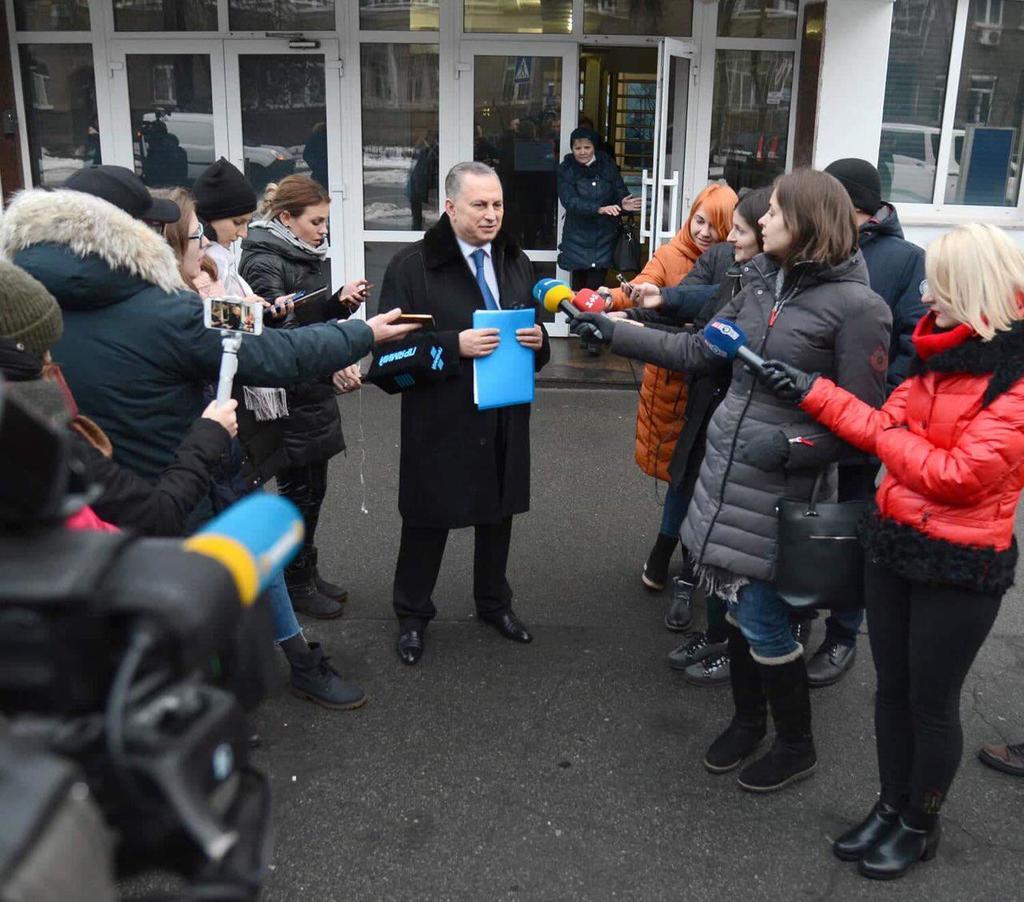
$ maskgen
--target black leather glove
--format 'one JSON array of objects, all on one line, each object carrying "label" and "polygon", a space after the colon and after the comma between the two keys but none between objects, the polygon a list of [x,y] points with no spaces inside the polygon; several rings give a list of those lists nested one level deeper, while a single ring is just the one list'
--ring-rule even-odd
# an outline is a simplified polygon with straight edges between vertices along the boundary
[{"label": "black leather glove", "polygon": [[581,313],[570,320],[570,331],[584,340],[611,344],[615,324],[614,320],[602,314]]},{"label": "black leather glove", "polygon": [[809,374],[795,367],[777,360],[766,360],[764,366],[764,370],[761,379],[774,394],[782,400],[798,404],[805,398],[819,374]]},{"label": "black leather glove", "polygon": [[737,460],[751,465],[766,471],[778,470],[788,461],[790,453],[790,445],[787,437],[781,430],[777,429],[761,433],[738,447],[736,455]]}]

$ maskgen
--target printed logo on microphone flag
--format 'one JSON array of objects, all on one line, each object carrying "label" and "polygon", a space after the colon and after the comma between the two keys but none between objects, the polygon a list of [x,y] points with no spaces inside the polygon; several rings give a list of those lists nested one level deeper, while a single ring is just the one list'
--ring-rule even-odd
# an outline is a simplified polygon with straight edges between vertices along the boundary
[{"label": "printed logo on microphone flag", "polygon": [[432,363],[431,370],[440,370],[444,368],[443,355],[443,349],[439,346],[435,346],[431,348],[430,352],[432,359]]}]

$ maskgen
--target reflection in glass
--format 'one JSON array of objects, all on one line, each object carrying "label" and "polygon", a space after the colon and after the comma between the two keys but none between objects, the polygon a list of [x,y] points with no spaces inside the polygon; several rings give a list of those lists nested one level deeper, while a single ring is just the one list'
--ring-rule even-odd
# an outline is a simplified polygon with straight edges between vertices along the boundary
[{"label": "reflection in glass", "polygon": [[401,304],[401,300],[397,298],[384,298],[380,296],[380,289],[383,285],[384,273],[393,256],[408,245],[402,242],[381,242],[375,241],[364,243],[364,277],[374,286],[371,290],[370,295],[364,306],[367,317],[371,317],[383,310],[390,309]]},{"label": "reflection in glass", "polygon": [[1019,194],[1024,134],[1024,83],[1021,78],[1021,61],[1024,57],[1024,3],[999,3],[971,0],[954,124],[953,142],[945,193],[946,203],[994,206],[1016,206]]},{"label": "reflection in glass", "polygon": [[312,30],[334,30],[336,25],[335,18],[335,0],[229,0],[229,26],[231,30],[280,30],[291,29],[299,31]]},{"label": "reflection in glass", "polygon": [[758,37],[784,39],[795,38],[799,5],[798,0],[720,0],[718,18],[718,32],[719,36],[742,37]]},{"label": "reflection in glass", "polygon": [[584,33],[589,34],[643,34],[677,36],[691,36],[692,29],[693,0],[585,0],[584,13]]},{"label": "reflection in glass", "polygon": [[209,54],[149,55],[130,54],[126,56],[129,97],[130,119],[133,136],[135,170],[147,185],[154,187],[188,186],[218,157],[215,152],[210,61]]},{"label": "reflection in glass", "polygon": [[711,154],[708,178],[713,181],[724,178],[734,190],[767,186],[785,170],[791,103],[794,57],[793,53],[743,50],[724,50],[717,53],[712,117]]},{"label": "reflection in glass", "polygon": [[940,133],[951,49],[956,0],[899,0],[894,4],[878,166],[881,178],[883,199],[895,202],[931,203],[933,199]]},{"label": "reflection in glass", "polygon": [[365,30],[414,31],[437,31],[439,27],[439,0],[359,0],[360,18],[360,29]]},{"label": "reflection in glass", "polygon": [[22,82],[25,95],[26,124],[33,185],[52,187],[61,185],[78,170],[101,163],[92,47],[87,44],[22,44],[20,48]]},{"label": "reflection in glass", "polygon": [[259,195],[269,182],[276,181],[293,172],[307,173],[323,185],[328,185],[328,163],[325,94],[325,69],[323,56],[301,56],[278,54],[245,55],[239,56],[239,78],[245,175]]},{"label": "reflection in glass", "polygon": [[567,34],[572,32],[572,0],[530,0],[526,2],[519,0],[465,0],[464,31],[469,32],[510,33],[532,34],[537,33],[552,33]]},{"label": "reflection in glass", "polygon": [[438,146],[438,102],[439,48],[432,44],[364,44],[361,49],[363,149],[364,223],[365,229],[428,229],[438,218],[439,151]]},{"label": "reflection in glass", "polygon": [[18,30],[27,31],[70,30],[88,30],[90,26],[88,0],[14,0],[15,25]]},{"label": "reflection in glass", "polygon": [[114,17],[115,29],[119,31],[218,31],[217,0],[114,0]]},{"label": "reflection in glass", "polygon": [[557,194],[556,171],[560,141],[562,61],[560,57],[476,56],[474,70],[474,159],[486,162],[495,168],[503,184],[505,207],[503,229],[525,249],[554,249],[556,245]]}]

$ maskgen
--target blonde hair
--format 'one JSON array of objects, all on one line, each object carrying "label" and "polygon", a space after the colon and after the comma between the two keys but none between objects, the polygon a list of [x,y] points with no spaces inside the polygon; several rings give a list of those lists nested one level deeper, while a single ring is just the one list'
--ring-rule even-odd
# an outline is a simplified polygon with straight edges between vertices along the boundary
[{"label": "blonde hair", "polygon": [[926,271],[929,292],[949,308],[951,315],[960,322],[969,324],[983,340],[990,340],[997,332],[1009,330],[1014,322],[1024,317],[1024,251],[999,227],[981,224],[964,224],[956,227],[929,244],[926,255]]},{"label": "blonde hair", "polygon": [[306,175],[295,174],[284,177],[279,183],[270,182],[265,188],[258,213],[260,219],[267,221],[278,218],[283,211],[295,217],[301,216],[307,207],[323,203],[330,203],[330,195],[321,184]]},{"label": "blonde hair", "polygon": [[[194,281],[182,269],[183,257],[191,239],[188,228],[192,215],[196,211],[194,196],[186,189],[178,187],[167,189],[156,189],[151,191],[152,196],[168,199],[176,203],[180,211],[180,217],[176,222],[165,224],[160,231],[174,252],[182,279],[191,290],[197,290]],[[200,269],[216,282],[217,276],[216,264],[204,254],[200,261]]]}]

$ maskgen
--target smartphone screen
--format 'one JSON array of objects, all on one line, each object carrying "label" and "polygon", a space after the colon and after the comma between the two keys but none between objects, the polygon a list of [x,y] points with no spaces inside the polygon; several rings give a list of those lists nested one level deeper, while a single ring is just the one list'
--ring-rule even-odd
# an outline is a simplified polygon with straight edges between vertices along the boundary
[{"label": "smartphone screen", "polygon": [[262,334],[262,323],[263,305],[256,301],[251,301],[236,297],[224,297],[220,298],[204,298],[204,324],[208,328],[224,332],[258,335]]}]

